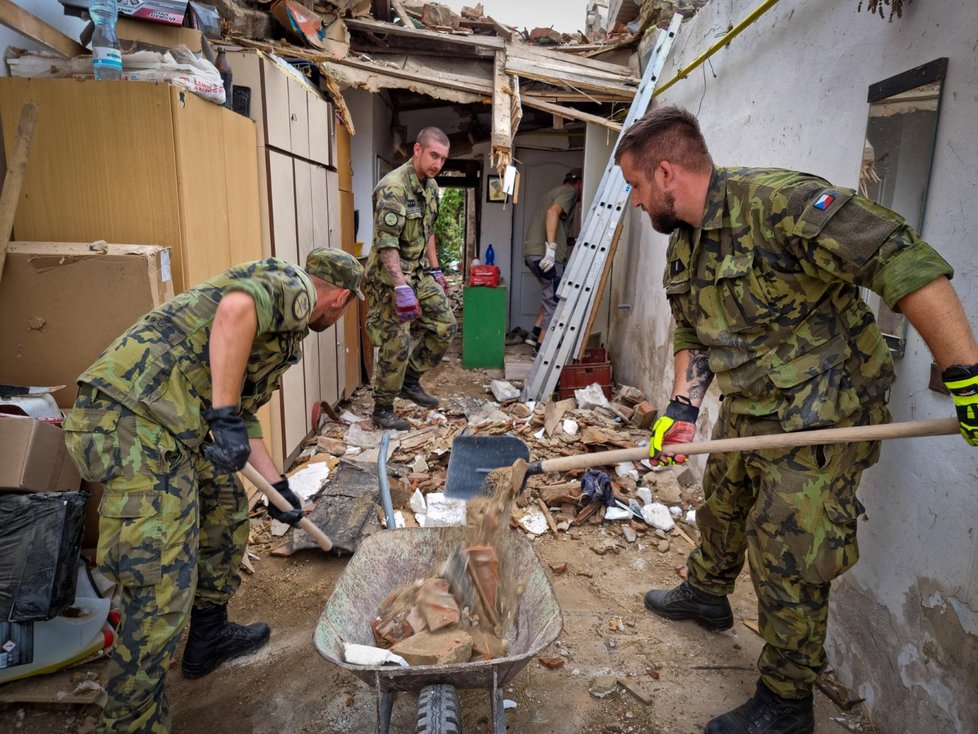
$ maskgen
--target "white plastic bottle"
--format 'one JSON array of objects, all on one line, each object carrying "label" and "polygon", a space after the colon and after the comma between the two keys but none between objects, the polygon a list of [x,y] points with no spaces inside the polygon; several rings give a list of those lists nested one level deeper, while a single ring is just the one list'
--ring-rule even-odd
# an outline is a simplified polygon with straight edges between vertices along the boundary
[{"label": "white plastic bottle", "polygon": [[122,80],[122,63],[120,46],[115,31],[118,13],[117,0],[90,0],[89,7],[89,13],[94,24],[94,30],[91,43],[92,47],[93,71],[96,79],[103,80]]}]

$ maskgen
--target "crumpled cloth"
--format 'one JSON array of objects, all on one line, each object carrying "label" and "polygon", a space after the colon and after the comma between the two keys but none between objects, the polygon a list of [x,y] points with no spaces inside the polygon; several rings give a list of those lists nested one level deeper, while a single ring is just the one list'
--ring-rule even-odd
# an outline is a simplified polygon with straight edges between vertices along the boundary
[{"label": "crumpled cloth", "polygon": [[610,478],[608,474],[602,471],[596,470],[589,470],[583,476],[581,482],[583,497],[587,498],[584,504],[591,502],[600,502],[606,506],[615,506],[615,498]]}]

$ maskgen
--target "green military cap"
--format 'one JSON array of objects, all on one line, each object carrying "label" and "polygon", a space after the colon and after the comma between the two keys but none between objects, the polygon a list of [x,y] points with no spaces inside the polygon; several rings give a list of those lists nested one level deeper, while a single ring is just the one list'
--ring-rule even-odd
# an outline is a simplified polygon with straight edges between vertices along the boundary
[{"label": "green military cap", "polygon": [[317,248],[313,250],[307,257],[305,269],[309,274],[320,278],[339,287],[345,288],[356,294],[359,299],[364,300],[364,295],[359,288],[365,273],[362,265],[350,254],[338,249]]}]

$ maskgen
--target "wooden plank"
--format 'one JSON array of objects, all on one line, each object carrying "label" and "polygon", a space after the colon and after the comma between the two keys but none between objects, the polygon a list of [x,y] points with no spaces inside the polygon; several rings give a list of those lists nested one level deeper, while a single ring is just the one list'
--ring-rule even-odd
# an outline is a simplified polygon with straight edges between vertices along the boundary
[{"label": "wooden plank", "polygon": [[586,325],[581,334],[580,345],[577,357],[581,361],[587,348],[588,340],[595,321],[611,270],[624,225],[620,221],[615,230],[598,285],[593,298],[593,305]]},{"label": "wooden plank", "polygon": [[0,0],[0,24],[20,34],[29,38],[66,58],[89,54],[88,50],[78,42],[9,0]]},{"label": "wooden plank", "polygon": [[[19,201],[22,187],[26,174],[29,153],[34,134],[38,110],[34,103],[30,102],[23,105],[8,166],[3,180],[2,193],[0,193],[0,279],[2,274],[13,226],[14,219]],[[4,142],[0,137],[0,148]]]},{"label": "wooden plank", "polygon": [[434,31],[403,27],[392,24],[364,18],[351,18],[345,19],[348,29],[402,36],[410,38],[425,39],[442,43],[452,44],[484,49],[496,50],[505,48],[505,42],[502,38],[487,36],[454,35]]},{"label": "wooden plank", "polygon": [[487,97],[493,96],[493,87],[489,82],[481,83],[470,78],[464,79],[454,78],[441,75],[435,80],[430,80],[424,83],[418,82],[418,76],[416,72],[409,72],[391,67],[362,62],[347,58],[333,63],[337,65],[368,72],[381,76],[386,76],[413,81],[420,88],[442,88],[471,93],[479,93]]},{"label": "wooden plank", "polygon": [[512,120],[512,94],[510,77],[505,73],[506,61],[506,50],[498,50],[496,54],[494,66],[494,85],[492,111],[492,131],[491,136],[492,152],[491,159],[493,164],[497,169],[509,165],[511,159],[513,135]]},{"label": "wooden plank", "polygon": [[616,132],[620,132],[622,128],[621,124],[606,119],[598,116],[580,111],[576,109],[543,101],[535,98],[523,97],[522,101],[525,106],[556,114],[562,117],[595,124],[605,127]]},{"label": "wooden plank", "polygon": [[587,59],[567,53],[551,50],[544,47],[532,46],[519,43],[509,43],[506,48],[507,54],[513,57],[531,61],[538,60],[575,68],[581,73],[599,76],[606,76],[620,82],[638,85],[642,80],[635,76],[630,67],[592,59]]},{"label": "wooden plank", "polygon": [[576,88],[593,89],[607,93],[612,91],[620,95],[620,99],[627,101],[631,100],[637,92],[637,88],[605,79],[601,79],[575,72],[569,65],[565,69],[549,63],[545,65],[537,61],[507,57],[506,72],[525,78],[533,79],[558,86],[567,85]]}]

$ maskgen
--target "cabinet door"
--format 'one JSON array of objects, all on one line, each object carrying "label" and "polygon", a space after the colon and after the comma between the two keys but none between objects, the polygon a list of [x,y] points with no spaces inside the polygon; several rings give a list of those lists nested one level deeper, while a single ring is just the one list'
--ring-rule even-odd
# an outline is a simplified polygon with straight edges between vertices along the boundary
[{"label": "cabinet door", "polygon": [[288,83],[288,92],[289,114],[291,130],[291,153],[304,158],[309,158],[309,124],[307,99],[309,95],[305,88],[290,79]]},{"label": "cabinet door", "polygon": [[268,164],[270,191],[269,213],[271,221],[272,243],[272,252],[275,257],[298,263],[298,247],[296,225],[295,184],[292,158],[284,154],[268,150]]},{"label": "cabinet door", "polygon": [[319,383],[321,399],[333,406],[339,402],[340,390],[337,371],[337,325],[333,325],[319,334],[319,352],[320,356],[319,375]]},{"label": "cabinet door", "polygon": [[330,126],[329,121],[331,106],[322,98],[310,92],[308,96],[309,158],[314,161],[323,165],[331,165],[330,150]]},{"label": "cabinet door", "polygon": [[306,258],[311,251],[316,246],[314,232],[313,181],[313,171],[315,167],[305,161],[294,159],[295,179],[295,203],[299,265],[304,264]]},{"label": "cabinet door", "polygon": [[340,215],[341,201],[339,185],[339,178],[336,171],[328,170],[327,175],[328,203],[328,209],[329,247],[342,248],[342,224]]},{"label": "cabinet door", "polygon": [[264,86],[264,101],[266,137],[267,145],[277,148],[282,151],[290,151],[292,146],[291,139],[292,132],[290,116],[289,83],[289,78],[273,64],[267,60],[262,62],[262,74]]},{"label": "cabinet door", "polygon": [[313,227],[315,247],[322,248],[330,246],[329,225],[329,204],[327,188],[327,169],[321,166],[312,166],[312,209]]},{"label": "cabinet door", "polygon": [[261,77],[261,60],[257,51],[251,50],[227,53],[227,58],[232,70],[234,87],[248,88],[250,95],[250,106],[249,117],[256,122],[258,146],[266,145],[265,130],[264,101],[263,87]]}]

